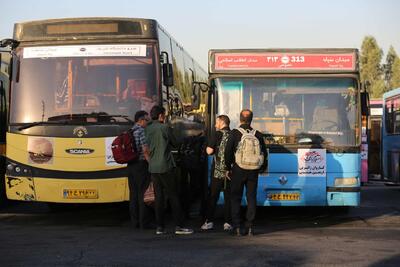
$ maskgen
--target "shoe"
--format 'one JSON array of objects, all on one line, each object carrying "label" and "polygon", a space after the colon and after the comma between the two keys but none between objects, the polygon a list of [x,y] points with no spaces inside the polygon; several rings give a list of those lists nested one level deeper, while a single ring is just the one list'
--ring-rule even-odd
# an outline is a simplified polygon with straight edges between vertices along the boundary
[{"label": "shoe", "polygon": [[252,227],[249,227],[248,230],[247,235],[250,236],[254,236],[254,231]]},{"label": "shoe", "polygon": [[213,222],[209,222],[205,221],[203,225],[201,227],[202,230],[210,230],[214,228],[214,226]]},{"label": "shoe", "polygon": [[241,236],[241,233],[240,228],[232,228],[232,230],[230,232],[231,235],[234,236]]},{"label": "shoe", "polygon": [[157,227],[156,230],[156,235],[163,235],[167,233],[164,228],[160,227]]},{"label": "shoe", "polygon": [[228,223],[226,223],[228,222],[224,223],[223,227],[224,231],[231,231],[233,227]]},{"label": "shoe", "polygon": [[175,229],[175,234],[180,235],[184,235],[193,234],[194,231],[192,229],[188,228],[184,228],[177,226]]}]

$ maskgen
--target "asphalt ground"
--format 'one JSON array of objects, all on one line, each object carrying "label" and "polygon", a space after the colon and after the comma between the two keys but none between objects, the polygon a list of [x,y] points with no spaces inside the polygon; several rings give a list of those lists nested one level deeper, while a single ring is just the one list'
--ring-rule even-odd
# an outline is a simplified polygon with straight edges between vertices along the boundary
[{"label": "asphalt ground", "polygon": [[233,266],[400,266],[400,187],[372,183],[362,187],[362,199],[361,206],[347,209],[319,207],[262,207],[257,210],[255,236],[233,237],[222,230],[222,210],[218,211],[216,229],[206,232],[199,230],[202,223],[201,217],[190,218],[188,225],[196,230],[192,236],[178,236],[172,233],[173,227],[170,217],[167,229],[169,233],[163,236],[156,236],[153,230],[140,230],[132,227],[129,220],[127,203],[94,205],[80,205],[68,206],[57,211],[51,210],[46,203],[12,203],[0,210],[0,266]]}]

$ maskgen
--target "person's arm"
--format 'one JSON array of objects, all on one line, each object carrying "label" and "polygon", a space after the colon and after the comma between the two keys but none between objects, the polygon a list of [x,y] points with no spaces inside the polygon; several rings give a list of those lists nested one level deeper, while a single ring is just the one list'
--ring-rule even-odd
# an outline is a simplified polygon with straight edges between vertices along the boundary
[{"label": "person's arm", "polygon": [[209,139],[208,142],[206,149],[206,153],[209,155],[210,155],[214,154],[216,146],[216,141],[218,132],[214,132]]},{"label": "person's arm", "polygon": [[229,135],[228,138],[225,149],[225,153],[224,155],[225,159],[225,163],[227,171],[230,171],[234,162],[234,158],[235,142],[235,131],[237,130],[232,130]]},{"label": "person's arm", "polygon": [[145,160],[148,162],[150,161],[150,152],[149,148],[147,144],[144,144],[142,147]]}]

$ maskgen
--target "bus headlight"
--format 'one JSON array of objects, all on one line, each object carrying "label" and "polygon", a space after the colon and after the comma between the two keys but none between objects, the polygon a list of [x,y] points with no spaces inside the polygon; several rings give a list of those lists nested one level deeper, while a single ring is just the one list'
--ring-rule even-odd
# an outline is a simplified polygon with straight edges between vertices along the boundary
[{"label": "bus headlight", "polygon": [[8,162],[6,166],[6,174],[9,176],[20,176],[31,177],[32,175],[32,171],[30,167],[30,166],[25,165],[21,165],[17,163],[12,162]]},{"label": "bus headlight", "polygon": [[335,178],[335,186],[353,186],[358,185],[358,178],[356,177],[351,177],[349,178]]}]

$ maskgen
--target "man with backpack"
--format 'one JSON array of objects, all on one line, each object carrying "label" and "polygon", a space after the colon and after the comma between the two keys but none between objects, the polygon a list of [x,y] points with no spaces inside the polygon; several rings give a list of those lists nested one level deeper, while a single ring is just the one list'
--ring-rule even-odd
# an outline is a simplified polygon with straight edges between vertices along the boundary
[{"label": "man with backpack", "polygon": [[252,111],[248,109],[243,109],[240,114],[240,124],[239,128],[232,130],[227,142],[225,150],[225,162],[227,170],[227,175],[231,175],[231,200],[232,212],[233,234],[239,236],[241,235],[241,224],[240,211],[244,186],[246,186],[247,209],[245,226],[247,235],[252,236],[254,232],[253,229],[253,223],[256,211],[256,199],[258,179],[258,174],[266,169],[267,161],[267,151],[262,134],[251,127],[253,115]]},{"label": "man with backpack", "polygon": [[193,229],[183,228],[184,215],[182,209],[177,190],[177,181],[174,168],[175,169],[176,165],[171,151],[171,147],[176,147],[176,141],[169,126],[165,124],[165,109],[161,106],[156,105],[151,109],[150,114],[152,120],[145,129],[145,133],[149,146],[150,153],[149,170],[154,185],[155,197],[155,210],[157,227],[156,232],[157,235],[161,235],[166,234],[165,228],[164,215],[165,211],[164,206],[166,197],[169,201],[175,222],[175,234],[193,234]]},{"label": "man with backpack", "polygon": [[207,203],[206,220],[201,227],[202,230],[209,230],[214,228],[214,216],[216,205],[222,189],[224,193],[224,216],[225,222],[223,228],[226,232],[232,230],[231,221],[231,186],[230,177],[227,177],[227,170],[225,164],[225,149],[230,131],[229,124],[230,126],[230,120],[228,116],[224,115],[219,115],[216,119],[215,127],[217,131],[211,136],[206,149],[207,154],[214,155],[214,159],[212,168],[212,172],[209,195]]},{"label": "man with backpack", "polygon": [[148,112],[142,110],[136,112],[134,119],[135,120],[135,124],[130,132],[133,136],[134,144],[138,158],[135,160],[128,162],[128,180],[130,195],[130,203],[129,205],[131,220],[134,227],[143,229],[146,228],[150,228],[149,215],[149,209],[145,204],[143,199],[144,193],[150,182],[150,175],[148,171],[149,151],[148,145],[145,136],[145,129],[149,120]]}]

